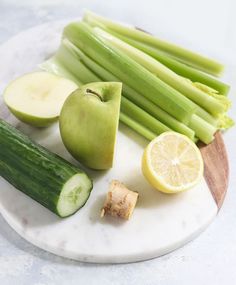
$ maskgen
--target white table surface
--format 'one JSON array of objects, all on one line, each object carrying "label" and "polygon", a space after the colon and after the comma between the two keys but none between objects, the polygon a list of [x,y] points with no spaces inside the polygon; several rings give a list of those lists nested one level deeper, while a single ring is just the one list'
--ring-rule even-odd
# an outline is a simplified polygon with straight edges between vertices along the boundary
[{"label": "white table surface", "polygon": [[[0,215],[0,284],[7,285],[21,284],[26,285],[79,284],[128,285],[150,285],[159,284],[168,285],[183,284],[200,285],[236,284],[236,272],[235,267],[236,257],[236,193],[234,185],[236,184],[236,133],[234,127],[225,136],[226,143],[229,155],[231,175],[229,189],[223,206],[218,216],[206,231],[197,239],[176,251],[160,258],[134,264],[112,265],[101,265],[80,263],[60,258],[36,248],[19,237],[6,223]],[[152,32],[164,38],[174,40],[187,46],[196,48],[200,51],[225,61],[228,66],[228,79],[236,85],[236,2],[232,0],[164,0],[147,0],[143,1],[133,0],[48,0],[37,1],[25,0],[18,1],[8,0],[0,0],[0,44],[19,32],[38,24],[59,19],[81,17],[84,7],[118,20],[130,23]],[[235,104],[231,113],[235,120],[236,104],[236,88],[233,89],[230,95]],[[5,68],[0,64],[0,68]]]}]

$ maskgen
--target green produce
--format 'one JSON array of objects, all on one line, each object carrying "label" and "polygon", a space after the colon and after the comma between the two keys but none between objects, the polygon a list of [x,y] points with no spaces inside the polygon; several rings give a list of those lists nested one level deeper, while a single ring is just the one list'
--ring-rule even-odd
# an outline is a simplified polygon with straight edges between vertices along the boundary
[{"label": "green produce", "polygon": [[[221,113],[226,112],[230,105],[229,100],[225,97],[220,96],[213,91],[208,91],[212,89],[206,86],[200,84],[198,89],[190,80],[184,79],[161,63],[153,58],[147,54],[128,44],[116,37],[97,27],[93,29],[97,35],[110,44],[114,47],[127,54],[131,58],[142,65],[148,70],[154,74],[164,82],[171,86],[213,115],[217,115]],[[210,94],[203,91],[204,87]]]},{"label": "green produce", "polygon": [[87,11],[84,16],[83,20],[93,26],[97,26],[99,27],[108,29],[122,35],[150,46],[156,48],[161,51],[170,56],[188,65],[213,75],[219,76],[224,70],[224,66],[216,61],[208,58],[197,53],[191,51],[184,48],[163,40],[157,38],[145,32],[113,22],[110,20],[89,11]]},{"label": "green produce", "polygon": [[120,121],[131,128],[132,129],[148,140],[153,140],[157,135],[150,130],[127,115],[121,112],[120,113]]},{"label": "green produce", "polygon": [[[123,82],[123,89],[121,101],[121,111],[120,120],[148,139],[163,132],[167,128],[185,135],[195,142],[199,139],[207,144],[213,140],[215,132],[219,129],[227,129],[234,123],[226,114],[231,102],[222,94],[226,95],[229,90],[229,86],[206,74],[182,63],[160,50],[121,33],[109,27],[92,16],[92,22],[89,15],[89,20],[85,20],[90,26],[85,23],[72,23],[65,27],[61,45],[54,57],[40,66],[45,69],[61,75],[67,77],[74,77],[76,81],[83,83],[96,82],[100,81]],[[185,113],[176,110],[182,107]],[[182,105],[184,97],[187,101]]]},{"label": "green produce", "polygon": [[200,139],[200,140],[206,144],[208,144],[214,140],[214,134],[216,133],[217,129],[217,128],[203,120],[202,118],[194,114],[191,119],[188,126],[195,132],[195,136]]},{"label": "green produce", "polygon": [[[55,56],[52,57],[46,61],[38,65],[42,70],[56,75],[61,76],[70,80],[74,81],[78,86],[82,85],[82,84],[74,74],[68,69],[67,65],[62,64],[62,60],[60,58],[60,60]],[[83,74],[83,70],[81,70],[81,74]]]},{"label": "green produce", "polygon": [[65,27],[64,32],[64,37],[68,38],[71,42],[104,67],[121,79],[123,82],[142,94],[145,97],[166,111],[181,122],[188,122],[195,109],[194,105],[190,100],[168,85],[159,79],[145,68],[136,62],[124,53],[119,51],[99,38],[91,27],[82,22],[80,23],[72,23]]},{"label": "green produce", "polygon": [[4,101],[12,113],[19,119],[24,122],[37,127],[44,127],[49,125],[57,120],[63,104],[65,100],[71,92],[78,88],[78,85],[72,81],[47,72],[34,72],[22,76],[11,82],[4,91]]},{"label": "green produce", "polygon": [[[173,118],[167,113],[163,111],[157,106],[152,103],[132,89],[127,86],[124,86],[126,91],[122,94],[128,99],[121,98],[122,115],[120,116],[120,120],[127,125],[146,138],[150,140],[153,136],[154,133],[156,135],[161,133],[172,128],[172,126],[187,135],[193,140],[194,138],[194,132],[182,123]],[[81,83],[82,79],[84,84],[92,82],[98,82],[102,80],[107,81],[111,81],[115,82],[120,80],[114,76],[85,55],[77,48],[67,40],[63,40],[62,45],[60,48],[60,53],[57,53],[53,58],[46,62],[40,65],[47,70],[51,70],[50,66],[52,66],[55,71],[55,67],[58,63],[61,64],[61,51],[67,49],[67,53],[70,49],[72,55],[74,56],[73,65],[76,68],[73,70],[83,69],[88,76],[86,77],[77,72],[77,81],[78,79]],[[155,114],[150,113],[148,108],[145,109],[145,102],[149,107],[149,103],[153,108],[155,110]],[[129,104],[131,107],[133,115],[131,119],[130,115],[129,110],[125,108],[125,104]],[[173,123],[169,126],[162,122],[161,117],[166,117],[166,120]],[[144,101],[144,105],[140,105],[138,99],[137,105],[134,98],[132,98],[136,96],[141,102]],[[65,67],[69,69],[73,72],[71,67],[65,60]],[[61,76],[65,76],[68,74],[64,74],[62,69]],[[156,116],[154,115],[159,113],[158,112],[162,115]],[[80,53],[84,55],[84,57],[80,57]],[[99,77],[95,74],[98,74],[102,77]],[[85,61],[89,66],[85,65]],[[127,95],[131,93],[131,96]],[[132,104],[133,101],[135,104]],[[138,108],[141,107],[142,109]]]},{"label": "green produce", "polygon": [[[188,127],[171,116],[166,112],[136,91],[128,86],[127,84],[123,84],[123,95],[142,108],[162,122],[174,130],[187,136],[193,140],[194,134]],[[56,56],[60,62],[61,53],[63,55],[63,50],[67,50],[70,54],[74,56],[73,65],[69,65],[64,61],[66,67],[76,74],[76,73],[72,71],[77,69],[76,65],[85,65],[97,75],[105,81],[120,81],[117,77],[90,58],[78,48],[65,38]],[[200,106],[193,102],[195,109],[196,114],[205,121],[215,127],[222,129],[226,129],[232,126],[232,120],[224,114],[224,121],[218,118],[213,116]],[[88,78],[93,80],[90,73],[86,77],[85,82],[90,82]],[[88,74],[88,70],[87,69],[84,74]],[[52,64],[53,66],[57,63],[53,62]],[[81,74],[77,73],[77,78]],[[196,124],[192,124],[192,126],[196,126]]]},{"label": "green produce", "polygon": [[[55,55],[46,61],[40,64],[41,69],[66,78],[74,78],[74,82],[80,82],[80,85],[82,85],[93,82],[97,82],[102,81],[100,77],[89,69],[85,63],[84,65],[84,61],[78,52],[82,52],[75,46],[71,42],[66,39],[63,39],[59,49],[58,50]],[[111,80],[112,82],[120,81],[114,77],[115,80]],[[100,67],[98,64],[91,60],[91,62],[95,64]]]},{"label": "green produce", "polygon": [[[121,108],[122,112],[130,117],[130,111],[125,108],[125,104],[130,101],[133,102],[132,107],[134,116],[133,119],[141,124],[145,127],[149,129],[157,135],[163,132],[164,130],[162,126],[163,124],[169,128],[178,132],[186,135],[193,140],[195,135],[199,137],[202,141],[206,143],[210,143],[214,138],[214,133],[216,132],[216,128],[212,126],[198,116],[194,114],[191,118],[188,127],[174,118],[131,88],[123,84],[123,94],[128,100],[122,98],[121,103]],[[86,83],[90,82],[91,79],[93,82],[102,80],[107,81],[119,81],[119,79],[112,75],[112,74],[92,60],[67,40],[63,40],[62,45],[63,49],[58,49],[61,51],[66,50],[71,52],[70,54],[74,56],[74,65],[82,65],[87,68],[86,73],[88,75]],[[155,126],[149,123],[149,114],[155,118],[156,118]],[[141,113],[144,117],[140,116],[140,110],[134,105],[136,105],[143,109],[146,113]],[[60,61],[60,57],[61,53],[56,54],[56,58]],[[80,73],[76,75],[80,80]],[[154,130],[158,125],[158,131]],[[98,77],[94,74],[97,74],[101,77]],[[162,125],[159,125],[161,121]],[[153,117],[151,120],[153,121]]]},{"label": "green produce", "polygon": [[[191,139],[193,140],[195,135],[194,131],[187,126],[181,122],[180,122],[171,116],[160,108],[128,86],[124,85],[123,88],[123,95],[132,102],[139,107],[158,120],[169,128],[175,131],[183,134],[187,136]],[[190,122],[192,119],[191,117]]]},{"label": "green produce", "polygon": [[[146,131],[142,133],[140,128],[134,128],[141,124],[146,129],[157,135],[167,130],[171,129],[186,135],[193,140],[195,140],[195,135],[199,137],[204,143],[210,143],[214,138],[214,133],[216,132],[216,128],[197,116],[198,115],[193,115],[190,120],[188,127],[174,118],[131,88],[125,85],[123,87],[123,94],[125,98],[121,98],[121,110],[125,116],[120,116],[121,121],[128,117],[129,121],[132,120],[136,122],[134,124],[130,123],[129,126],[148,139],[151,137],[146,135]],[[75,70],[83,68],[78,66],[82,66],[88,76],[85,79],[84,75],[80,76],[80,73],[77,73],[78,80],[85,80],[84,83],[95,82],[103,80],[106,81],[119,81],[119,79],[112,75],[112,74],[92,60],[76,47],[67,40],[63,40],[62,46],[59,50],[60,52],[56,54],[54,58],[59,62],[61,61],[61,53],[66,50],[72,56],[74,56],[74,60],[71,61],[75,67]],[[65,61],[65,66],[71,69],[71,65]],[[132,110],[126,107],[129,106]],[[53,62],[50,63],[55,66]],[[97,73],[100,77],[96,76]]]},{"label": "green produce", "polygon": [[61,136],[64,143],[69,152],[78,160],[88,167],[95,169],[108,169],[112,167],[118,126],[120,106],[122,84],[117,82],[97,82],[85,85],[71,94],[67,99],[63,106],[59,119]]},{"label": "green produce", "polygon": [[126,98],[124,97],[122,97],[121,112],[122,112],[126,114],[130,114],[128,115],[139,123],[143,124],[143,126],[149,129],[154,133],[157,135],[167,131],[168,131],[172,130],[159,121],[137,106]]},{"label": "green produce", "polygon": [[[48,60],[40,64],[40,68],[47,71],[51,72],[55,74],[63,76],[67,78],[70,78],[76,82],[79,86],[87,82],[93,82],[94,77],[92,73],[82,64],[77,63],[81,60],[76,56],[75,50],[67,48],[66,44],[61,44],[60,48],[58,50],[54,56]],[[63,39],[62,42],[66,42],[70,44],[69,40]]]},{"label": "green produce", "polygon": [[212,88],[222,95],[227,95],[230,89],[229,85],[207,74],[185,64],[180,62],[157,49],[127,37],[121,35],[111,30],[107,30],[104,26],[103,29],[131,45],[151,56],[182,77],[190,79],[193,82],[198,82]]},{"label": "green produce", "polygon": [[23,192],[30,197],[61,217],[66,217],[73,214],[83,206],[89,197],[92,187],[92,181],[85,173],[62,158],[30,140],[29,138],[1,119],[0,120],[0,175],[19,190]]},{"label": "green produce", "polygon": [[216,127],[218,127],[218,121],[219,121],[218,117],[215,117],[210,114],[204,109],[196,104],[195,107],[196,105],[196,111],[195,113],[204,120],[208,123]]},{"label": "green produce", "polygon": [[[210,125],[204,120],[195,115],[192,116],[189,123],[189,127],[185,125],[174,118],[150,101],[128,86],[127,87],[124,83],[123,88],[123,95],[138,106],[164,124],[168,127],[176,131],[185,135],[194,140],[194,135],[198,136],[203,142],[207,143],[211,142],[214,138],[214,133],[216,132],[216,128]],[[83,64],[87,66],[92,72],[99,75],[102,80],[107,81],[119,81],[119,79],[112,75],[112,74],[92,60],[81,51],[68,41],[64,40],[62,43],[63,49],[67,49],[69,51],[75,56],[74,64],[80,65]],[[135,120],[137,120],[152,131],[157,134],[148,122],[148,118],[145,119],[138,117],[139,111],[134,112],[135,116]],[[101,80],[90,73],[87,79],[95,81]],[[122,107],[125,100],[121,100],[121,110],[123,111]],[[160,133],[163,131],[160,127],[158,133]],[[129,111],[126,111],[126,114],[130,115]],[[208,114],[205,110],[202,114]],[[202,110],[200,106],[198,110]],[[136,106],[132,105],[133,109]],[[60,52],[58,55],[60,59]],[[79,61],[75,59],[78,57]]]}]

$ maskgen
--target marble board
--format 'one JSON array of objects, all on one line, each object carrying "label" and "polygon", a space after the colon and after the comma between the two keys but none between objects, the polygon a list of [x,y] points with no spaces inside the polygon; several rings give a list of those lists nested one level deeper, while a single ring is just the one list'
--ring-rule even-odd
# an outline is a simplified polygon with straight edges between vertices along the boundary
[{"label": "marble board", "polygon": [[[94,181],[94,188],[86,205],[74,215],[65,219],[61,219],[22,193],[0,178],[0,213],[12,228],[25,239],[40,248],[60,256],[86,262],[113,263],[133,262],[157,257],[178,248],[194,238],[206,228],[217,214],[226,193],[228,177],[228,166],[226,153],[221,135],[217,134],[216,142],[207,147],[201,146],[205,164],[205,178],[194,188],[189,191],[175,195],[165,195],[154,190],[146,181],[142,175],[140,167],[142,152],[148,141],[144,139],[125,126],[120,123],[117,143],[114,167],[108,171],[98,172],[87,170]],[[18,34],[0,47],[0,59],[1,63],[0,76],[0,95],[8,82],[20,75],[37,69],[37,65],[54,53],[59,44],[62,30],[66,22],[60,21],[38,26]],[[112,179],[117,179],[123,182],[131,189],[139,192],[140,197],[132,218],[127,222],[108,217],[100,220],[100,210],[103,204],[109,184]],[[57,123],[47,129],[38,129],[30,127],[20,122],[12,116],[4,105],[0,96],[0,117],[5,119],[37,142],[72,162],[77,163],[69,154],[64,147],[61,140]],[[224,182],[219,188],[215,182],[223,178],[211,176],[211,168],[223,160],[225,164],[225,172],[218,170],[217,174],[224,175]],[[214,163],[210,163],[212,156],[216,157]]]}]

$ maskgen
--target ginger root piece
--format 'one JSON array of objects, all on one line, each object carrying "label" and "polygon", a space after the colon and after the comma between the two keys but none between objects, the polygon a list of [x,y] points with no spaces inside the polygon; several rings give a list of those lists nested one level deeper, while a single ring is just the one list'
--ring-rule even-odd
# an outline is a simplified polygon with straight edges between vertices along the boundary
[{"label": "ginger root piece", "polygon": [[109,214],[113,216],[114,217],[119,217],[128,220],[131,216],[135,207],[138,197],[138,193],[130,190],[122,183],[116,180],[112,180],[112,181],[109,188],[104,205],[101,212],[101,217],[104,217],[104,215]]}]

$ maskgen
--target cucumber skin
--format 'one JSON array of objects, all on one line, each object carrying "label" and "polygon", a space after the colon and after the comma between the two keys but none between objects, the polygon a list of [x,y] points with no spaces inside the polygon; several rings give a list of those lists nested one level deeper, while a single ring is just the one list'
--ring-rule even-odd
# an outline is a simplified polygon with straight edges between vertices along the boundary
[{"label": "cucumber skin", "polygon": [[88,200],[92,187],[92,182],[85,173],[77,167],[72,165],[67,161],[34,142],[26,136],[0,118],[0,175],[19,190],[32,198],[51,211],[60,216],[57,209],[58,200],[62,189],[65,183],[74,175],[80,173],[87,179],[91,181],[91,187],[88,191]]}]

